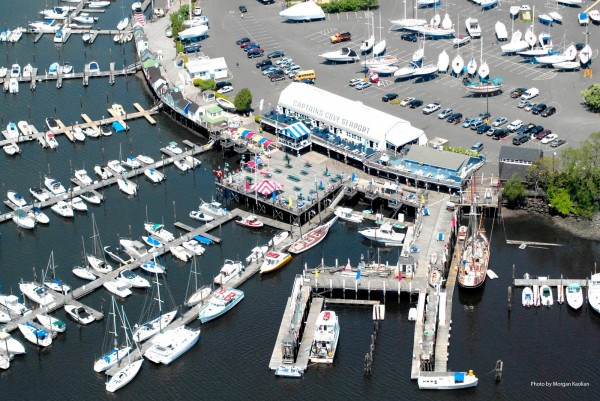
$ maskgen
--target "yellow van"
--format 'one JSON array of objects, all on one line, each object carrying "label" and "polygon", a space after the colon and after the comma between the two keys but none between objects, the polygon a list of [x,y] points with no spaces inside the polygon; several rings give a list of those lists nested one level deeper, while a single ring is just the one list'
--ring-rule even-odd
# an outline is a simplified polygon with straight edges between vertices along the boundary
[{"label": "yellow van", "polygon": [[316,78],[316,74],[314,70],[303,70],[305,71],[300,71],[295,75],[293,80],[296,81],[301,81],[307,79],[315,80]]}]

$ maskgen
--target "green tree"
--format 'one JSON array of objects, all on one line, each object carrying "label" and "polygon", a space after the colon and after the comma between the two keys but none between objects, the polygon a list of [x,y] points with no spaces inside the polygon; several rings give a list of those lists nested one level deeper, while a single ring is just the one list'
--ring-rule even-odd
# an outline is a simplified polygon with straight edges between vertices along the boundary
[{"label": "green tree", "polygon": [[557,163],[555,158],[540,158],[532,164],[532,166],[527,169],[526,176],[526,182],[529,187],[535,190],[541,190],[546,191],[550,184],[557,169],[556,167]]},{"label": "green tree", "polygon": [[202,80],[199,84],[201,91],[208,90],[213,90],[213,92],[216,88],[216,83],[214,80],[210,79],[206,80]]},{"label": "green tree", "polygon": [[552,207],[560,214],[565,216],[573,213],[575,209],[567,190],[563,188],[559,188],[551,187],[548,192],[548,199]]},{"label": "green tree", "polygon": [[512,208],[520,205],[525,202],[526,195],[526,191],[518,175],[514,174],[508,181],[502,191],[503,198],[507,200],[508,206]]},{"label": "green tree", "polygon": [[252,101],[252,95],[248,88],[242,88],[239,92],[234,99],[234,105],[237,111],[245,113],[249,111]]},{"label": "green tree", "polygon": [[583,90],[581,94],[585,103],[591,110],[596,111],[600,111],[600,83],[595,83],[588,88]]}]

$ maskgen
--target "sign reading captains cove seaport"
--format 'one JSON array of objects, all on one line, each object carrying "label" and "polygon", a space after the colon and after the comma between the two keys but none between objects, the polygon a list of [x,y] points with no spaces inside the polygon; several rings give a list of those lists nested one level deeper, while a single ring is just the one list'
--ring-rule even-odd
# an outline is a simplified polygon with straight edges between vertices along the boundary
[{"label": "sign reading captains cove seaport", "polygon": [[355,122],[341,117],[332,113],[303,102],[297,100],[293,100],[293,106],[297,108],[299,111],[303,111],[314,115],[320,117],[321,121],[325,121],[334,124],[340,125],[350,130],[360,133],[368,134],[371,128]]}]

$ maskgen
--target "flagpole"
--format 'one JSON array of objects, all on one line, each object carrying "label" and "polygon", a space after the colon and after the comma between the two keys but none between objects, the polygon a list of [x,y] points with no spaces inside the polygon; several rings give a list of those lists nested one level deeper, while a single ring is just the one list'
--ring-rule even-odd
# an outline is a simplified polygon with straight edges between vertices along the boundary
[{"label": "flagpole", "polygon": [[316,174],[314,176],[314,180],[315,186],[316,196],[318,207],[318,212],[320,224],[322,224],[321,218],[320,201],[319,203],[318,189],[317,185]]}]

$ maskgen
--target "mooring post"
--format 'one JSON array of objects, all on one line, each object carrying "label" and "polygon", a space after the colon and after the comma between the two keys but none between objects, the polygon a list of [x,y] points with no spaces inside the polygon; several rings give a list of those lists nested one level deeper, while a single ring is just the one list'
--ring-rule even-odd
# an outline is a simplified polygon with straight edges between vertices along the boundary
[{"label": "mooring post", "polygon": [[512,291],[512,286],[508,286],[508,293],[507,300],[508,310],[510,313],[511,309],[511,305]]}]

